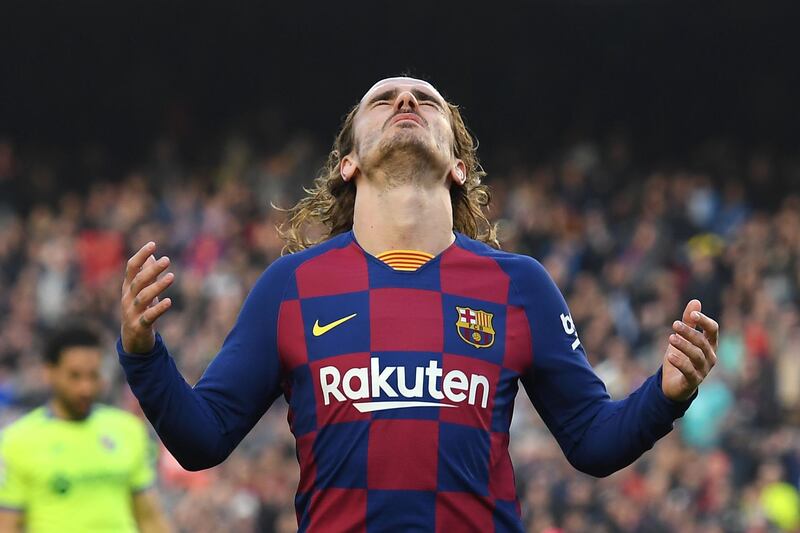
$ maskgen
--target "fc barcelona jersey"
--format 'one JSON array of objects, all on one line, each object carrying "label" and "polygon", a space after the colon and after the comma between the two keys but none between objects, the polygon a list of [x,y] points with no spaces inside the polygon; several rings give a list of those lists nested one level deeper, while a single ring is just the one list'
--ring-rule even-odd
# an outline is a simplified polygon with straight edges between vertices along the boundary
[{"label": "fc barcelona jersey", "polygon": [[660,369],[625,400],[612,401],[587,360],[578,334],[561,293],[541,265],[529,257],[496,250],[458,233],[452,245],[416,270],[397,270],[364,251],[349,231],[309,249],[279,259],[264,272],[246,300],[234,327],[196,387],[184,383],[160,336],[151,354],[127,355],[118,341],[119,357],[134,393],[166,446],[187,469],[208,468],[224,460],[280,394],[286,397],[301,475],[295,499],[299,530],[313,531],[522,531],[514,474],[508,450],[513,403],[520,383],[573,466],[595,476],[607,475],[631,463],[671,429],[690,403],[676,403],[662,395]]}]

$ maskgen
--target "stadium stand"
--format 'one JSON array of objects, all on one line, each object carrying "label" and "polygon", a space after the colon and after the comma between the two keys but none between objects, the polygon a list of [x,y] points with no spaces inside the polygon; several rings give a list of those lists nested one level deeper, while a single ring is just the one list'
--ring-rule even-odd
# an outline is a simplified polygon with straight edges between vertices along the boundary
[{"label": "stadium stand", "polygon": [[[797,352],[800,341],[800,196],[781,193],[800,178],[800,161],[762,150],[742,155],[725,142],[708,142],[695,157],[667,165],[635,157],[635,146],[621,137],[570,144],[546,161],[524,161],[499,176],[488,170],[503,247],[539,258],[565,293],[589,357],[614,397],[624,397],[658,367],[670,322],[690,297],[702,299],[705,311],[721,321],[719,363],[677,429],[634,465],[601,481],[579,474],[569,466],[523,392],[518,399],[510,444],[525,522],[530,532],[740,532],[797,531],[800,526],[800,359]],[[160,325],[185,377],[196,380],[219,347],[257,275],[281,253],[282,243],[275,230],[284,215],[269,205],[289,206],[322,163],[323,151],[301,135],[265,154],[245,137],[233,135],[218,145],[215,166],[191,165],[166,140],[156,143],[150,156],[117,181],[89,175],[85,189],[67,188],[60,179],[67,171],[41,153],[20,153],[11,139],[0,140],[0,423],[4,426],[43,400],[40,334],[70,314],[85,315],[107,332],[109,402],[137,411],[138,407],[120,374],[112,346],[118,329],[118,296],[124,258],[148,239],[158,241],[161,252],[172,258],[177,280],[170,291],[174,308]],[[183,471],[164,449],[159,460],[159,490],[164,504],[179,531],[295,531],[293,497],[299,475],[284,405],[275,405],[225,464],[197,474]]]}]

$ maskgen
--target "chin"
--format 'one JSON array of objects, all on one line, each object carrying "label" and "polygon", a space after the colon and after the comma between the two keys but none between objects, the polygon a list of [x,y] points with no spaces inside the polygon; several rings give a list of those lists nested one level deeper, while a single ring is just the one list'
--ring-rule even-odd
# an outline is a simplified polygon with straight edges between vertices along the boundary
[{"label": "chin", "polygon": [[405,158],[412,160],[435,162],[440,157],[435,148],[421,133],[419,126],[409,126],[394,129],[393,135],[389,136],[382,141],[378,147],[379,159],[385,161],[397,160],[397,158]]},{"label": "chin", "polygon": [[87,405],[82,404],[80,405],[74,405],[69,408],[69,412],[70,418],[80,420],[84,419],[88,417],[92,410],[92,404]]}]

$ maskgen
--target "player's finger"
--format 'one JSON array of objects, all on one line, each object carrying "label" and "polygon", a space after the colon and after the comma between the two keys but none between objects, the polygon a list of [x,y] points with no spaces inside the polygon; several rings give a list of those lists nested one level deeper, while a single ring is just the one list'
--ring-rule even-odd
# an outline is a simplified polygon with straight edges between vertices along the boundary
[{"label": "player's finger", "polygon": [[129,284],[138,273],[148,257],[155,251],[155,243],[151,241],[141,247],[128,261],[126,265],[125,276],[124,282]]},{"label": "player's finger", "polygon": [[708,370],[716,364],[716,355],[715,351],[704,332],[698,331],[689,325],[678,321],[673,324],[674,331],[702,350],[705,362],[708,364]]},{"label": "player's finger", "polygon": [[151,284],[143,288],[134,298],[132,304],[137,311],[148,306],[165,290],[171,285],[174,280],[174,274],[168,271],[162,278]]},{"label": "player's finger", "polygon": [[692,314],[696,312],[698,313],[702,310],[702,305],[700,301],[696,299],[692,299],[692,300],[688,302],[683,313],[682,317],[682,321],[694,327],[696,324],[696,320]]},{"label": "player's finger", "polygon": [[702,381],[702,378],[688,357],[684,354],[670,350],[667,356],[669,362],[683,374],[690,386],[695,387]]},{"label": "player's finger", "polygon": [[715,320],[700,312],[696,312],[697,316],[693,316],[697,324],[703,331],[704,336],[707,338],[711,346],[716,348],[718,344],[719,325]]},{"label": "player's finger", "polygon": [[706,359],[705,355],[702,349],[693,344],[688,340],[680,335],[676,334],[672,334],[669,339],[669,343],[689,359],[694,367],[702,377],[708,373],[710,366]]},{"label": "player's finger", "polygon": [[152,327],[156,320],[168,310],[171,306],[172,302],[170,298],[166,298],[152,307],[147,308],[139,317],[139,325],[146,329]]},{"label": "player's finger", "polygon": [[170,264],[170,260],[167,256],[163,256],[158,260],[151,264],[144,266],[131,282],[129,288],[130,295],[135,298],[141,290],[153,283],[156,279]]}]

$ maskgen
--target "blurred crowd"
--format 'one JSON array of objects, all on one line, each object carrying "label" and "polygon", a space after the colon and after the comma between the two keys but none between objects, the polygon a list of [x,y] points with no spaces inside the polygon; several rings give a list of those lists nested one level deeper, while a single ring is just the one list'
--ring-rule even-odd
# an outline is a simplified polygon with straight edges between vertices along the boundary
[{"label": "blurred crowd", "polygon": [[[544,264],[566,296],[588,356],[614,398],[623,398],[659,367],[671,326],[691,297],[701,299],[704,311],[722,324],[717,365],[677,428],[631,467],[599,481],[572,470],[522,391],[512,426],[511,448],[525,525],[533,533],[629,532],[752,533],[800,530],[800,203],[800,161],[762,150],[742,152],[725,143],[710,143],[678,163],[641,160],[623,136],[595,142],[576,142],[544,161],[531,161],[517,155],[499,174],[487,168],[494,197],[491,218],[498,222],[502,248],[531,255]],[[46,400],[40,356],[42,332],[68,317],[83,316],[106,332],[108,393],[103,400],[138,412],[138,407],[120,374],[113,345],[118,331],[118,303],[124,262],[130,253],[151,239],[172,259],[176,280],[169,293],[174,305],[158,326],[187,381],[194,383],[214,356],[255,279],[281,253],[282,243],[275,230],[285,215],[271,206],[291,206],[322,164],[326,151],[301,135],[269,153],[257,148],[244,136],[230,136],[208,158],[213,164],[190,164],[169,141],[157,141],[149,158],[115,180],[87,170],[79,187],[66,186],[67,169],[0,139],[0,426]],[[299,474],[282,399],[274,406],[227,461],[213,470],[185,473],[165,449],[159,456],[159,492],[177,531],[296,531],[293,499]]]}]

